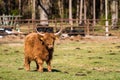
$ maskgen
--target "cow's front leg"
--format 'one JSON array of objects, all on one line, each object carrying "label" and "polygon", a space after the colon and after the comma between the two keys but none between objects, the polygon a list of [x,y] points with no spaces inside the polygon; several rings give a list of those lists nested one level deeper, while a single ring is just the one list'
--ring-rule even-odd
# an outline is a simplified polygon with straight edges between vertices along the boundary
[{"label": "cow's front leg", "polygon": [[40,59],[37,60],[38,70],[39,72],[43,72],[43,61]]},{"label": "cow's front leg", "polygon": [[28,71],[30,70],[30,61],[28,57],[25,57],[24,65],[27,72]]},{"label": "cow's front leg", "polygon": [[47,68],[49,72],[53,71],[51,69],[51,61],[46,61],[47,65]]}]

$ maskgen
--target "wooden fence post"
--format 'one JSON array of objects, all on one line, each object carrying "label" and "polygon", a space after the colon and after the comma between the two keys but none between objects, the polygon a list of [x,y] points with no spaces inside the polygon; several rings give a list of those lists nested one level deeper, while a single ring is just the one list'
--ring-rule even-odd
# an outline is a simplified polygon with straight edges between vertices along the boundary
[{"label": "wooden fence post", "polygon": [[86,28],[87,26],[86,31],[86,35],[89,36],[90,34],[89,29],[90,31],[89,27],[89,23],[90,25],[89,20],[88,18],[87,20],[87,24]]}]

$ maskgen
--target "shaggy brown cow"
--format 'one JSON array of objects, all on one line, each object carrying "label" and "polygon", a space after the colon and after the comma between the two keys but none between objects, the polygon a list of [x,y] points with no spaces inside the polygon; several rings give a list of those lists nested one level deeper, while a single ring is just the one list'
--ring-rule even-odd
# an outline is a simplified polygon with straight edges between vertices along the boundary
[{"label": "shaggy brown cow", "polygon": [[54,43],[56,36],[57,35],[61,32],[60,31],[56,34],[52,33],[43,33],[45,34],[37,33],[32,33],[26,36],[25,40],[25,44],[24,47],[25,45],[24,52],[25,50],[24,58],[25,60],[24,65],[26,70],[29,71],[30,69],[30,63],[31,61],[35,61],[36,62],[37,70],[38,71],[43,72],[43,63],[45,60],[47,65],[48,71],[51,71],[51,61],[54,49]]}]

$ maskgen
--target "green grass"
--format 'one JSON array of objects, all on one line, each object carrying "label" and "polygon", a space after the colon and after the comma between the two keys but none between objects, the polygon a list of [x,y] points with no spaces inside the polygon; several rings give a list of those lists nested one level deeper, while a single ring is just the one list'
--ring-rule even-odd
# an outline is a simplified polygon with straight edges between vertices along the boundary
[{"label": "green grass", "polygon": [[[63,42],[60,44],[56,44],[55,47],[54,56],[52,62],[52,72],[49,72],[45,71],[42,73],[35,71],[35,64],[36,63],[32,62],[31,67],[31,71],[28,72],[24,70],[23,63],[24,59],[23,50],[23,43],[18,43],[21,45],[9,44],[0,44],[0,80],[120,80],[120,43],[118,42],[94,42],[86,41],[88,42],[82,41],[77,42],[75,41],[65,41],[67,42]],[[46,64],[44,64],[44,68],[46,69]]]}]

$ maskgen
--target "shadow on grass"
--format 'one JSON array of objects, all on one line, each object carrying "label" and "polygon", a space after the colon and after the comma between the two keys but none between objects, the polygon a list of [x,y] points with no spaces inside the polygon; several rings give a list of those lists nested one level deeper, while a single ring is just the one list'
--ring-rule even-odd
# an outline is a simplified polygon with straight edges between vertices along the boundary
[{"label": "shadow on grass", "polygon": [[[56,69],[52,69],[51,73],[52,72],[61,72],[61,71]],[[47,68],[43,68],[43,72],[48,72]],[[36,70],[30,70],[30,72],[39,72]],[[26,70],[23,68],[18,68],[18,70]]]},{"label": "shadow on grass", "polygon": [[[61,72],[61,71],[56,69],[52,69],[51,73],[52,72]],[[45,68],[44,67],[43,72],[48,72],[47,68]],[[30,72],[39,72],[36,70],[30,70]]]}]

